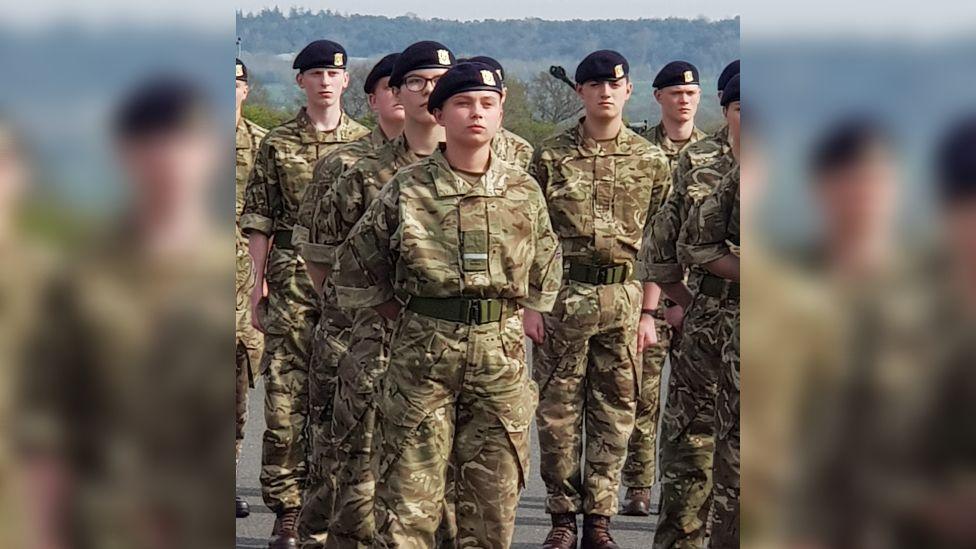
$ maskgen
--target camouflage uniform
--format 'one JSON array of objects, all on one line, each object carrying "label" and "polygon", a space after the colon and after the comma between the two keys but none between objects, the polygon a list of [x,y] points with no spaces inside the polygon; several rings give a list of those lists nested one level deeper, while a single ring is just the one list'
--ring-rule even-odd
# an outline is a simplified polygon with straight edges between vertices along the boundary
[{"label": "camouflage uniform", "polygon": [[[375,381],[385,371],[387,359],[385,350],[389,341],[389,323],[370,308],[358,308],[352,314],[352,325],[348,340],[348,350],[338,362],[338,382],[331,432],[336,464],[335,512],[330,524],[326,547],[368,547],[372,542],[374,530],[373,512],[374,478],[370,468],[371,448],[376,413],[373,408]],[[335,249],[344,241],[367,208],[399,169],[420,159],[410,149],[402,135],[357,161],[344,173],[325,197],[318,238],[321,247],[335,253]]]},{"label": "camouflage uniform", "polygon": [[[713,473],[714,488],[711,533],[709,540],[709,548],[739,548],[739,346],[738,333],[739,305],[738,284],[729,284],[722,305],[722,318],[718,342],[721,347],[722,362],[718,378],[718,387],[715,405],[715,447]],[[726,176],[715,191],[704,197],[695,197],[679,239],[678,251],[680,262],[690,265],[703,265],[730,254],[738,254],[739,239],[738,218],[738,170],[736,166]]]},{"label": "camouflage uniform", "polygon": [[[671,350],[671,371],[662,423],[660,464],[662,487],[661,510],[653,547],[701,547],[707,523],[712,485],[711,472],[714,447],[714,400],[721,350],[715,343],[718,337],[720,300],[710,295],[722,292],[720,279],[716,281],[701,268],[692,268],[687,282],[694,298],[685,315],[682,332]],[[711,192],[731,167],[732,159],[727,139],[727,131],[723,129],[712,136],[690,146],[680,157],[674,175],[671,193],[663,206],[648,225],[645,243],[641,251],[641,279],[660,283],[678,283],[685,278],[685,270],[677,258],[677,240],[690,204],[689,195],[705,195]],[[704,278],[709,278],[707,294],[698,290]]]},{"label": "camouflage uniform", "polygon": [[[619,477],[634,424],[639,378],[640,358],[636,350],[636,332],[642,300],[642,284],[631,277],[648,216],[657,210],[667,193],[669,174],[667,159],[659,149],[625,127],[613,141],[598,143],[585,135],[582,123],[546,140],[535,153],[531,172],[544,190],[555,231],[559,235],[568,268],[554,311],[545,317],[546,337],[535,356],[533,375],[541,390],[537,418],[541,450],[541,472],[548,491],[546,510],[550,514],[580,513],[610,516],[616,513]],[[621,277],[613,280],[582,282],[572,272],[580,266],[616,266]],[[581,471],[584,418],[587,444],[585,469]]]},{"label": "camouflage uniform", "polygon": [[511,164],[524,170],[528,170],[530,165],[533,153],[533,147],[525,139],[514,133],[504,128],[500,128],[491,144],[493,153],[499,158]]},{"label": "camouflage uniform", "polygon": [[[236,236],[236,343],[235,347],[236,375],[236,460],[239,461],[244,435],[244,429],[247,413],[248,388],[252,387],[257,376],[263,344],[263,335],[251,325],[249,298],[253,289],[254,281],[247,241],[239,231]],[[236,127],[236,191],[235,208],[238,223],[244,207],[244,194],[249,174],[254,163],[254,156],[267,130],[242,117]]]},{"label": "camouflage uniform", "polygon": [[276,513],[301,507],[301,491],[306,475],[306,443],[304,431],[308,409],[308,352],[313,329],[318,319],[320,304],[306,272],[304,262],[292,245],[292,231],[302,196],[312,177],[312,168],[317,160],[337,147],[363,137],[369,131],[343,114],[336,129],[329,132],[317,132],[303,107],[295,118],[271,130],[262,143],[247,187],[244,211],[240,223],[242,232],[257,231],[274,237],[266,268],[266,277],[269,293],[261,323],[265,330],[265,349],[261,365],[265,375],[265,412],[267,428],[264,435],[261,479],[264,501]]},{"label": "camouflage uniform", "polygon": [[[660,384],[662,368],[670,347],[671,329],[663,320],[657,319],[655,323],[659,344],[647,348],[643,353],[640,397],[638,399],[635,426],[628,445],[627,459],[623,467],[622,482],[625,487],[632,488],[650,487],[654,483],[656,475],[656,445],[660,406]],[[708,136],[696,127],[687,141],[677,144],[668,137],[662,122],[640,133],[643,137],[659,147],[666,155],[672,172],[676,167],[679,155],[690,145]],[[663,298],[658,308],[658,315],[662,318],[667,306]]]},{"label": "camouflage uniform", "polygon": [[[459,531],[457,543],[459,547],[508,548],[511,542],[518,499],[529,467],[529,425],[538,393],[526,366],[521,306],[543,311],[551,309],[559,286],[561,257],[537,184],[524,172],[502,162],[492,162],[488,172],[474,184],[451,170],[440,151],[400,171],[379,195],[339,250],[337,285],[340,304],[355,307],[372,307],[401,295],[409,295],[407,308],[396,321],[391,341],[390,365],[379,386],[383,397],[376,399],[375,469],[376,473],[376,547],[432,547],[443,512],[448,462],[456,471],[455,507]],[[484,300],[479,324],[461,321],[461,311],[454,309],[457,321],[443,319],[450,304],[470,303],[461,299]]]},{"label": "camouflage uniform", "polygon": [[[309,419],[308,433],[310,444],[307,484],[299,527],[299,533],[305,548],[323,547],[332,515],[335,492],[335,471],[337,464],[331,432],[338,363],[341,357],[347,353],[352,320],[346,312],[338,307],[331,278],[324,283],[321,314],[312,336],[309,364]],[[304,260],[332,267],[335,259],[332,247],[320,244],[324,221],[330,214],[325,198],[341,174],[359,159],[390,142],[378,125],[367,136],[338,148],[319,160],[314,167],[312,180],[302,199],[293,235],[293,241]]]}]

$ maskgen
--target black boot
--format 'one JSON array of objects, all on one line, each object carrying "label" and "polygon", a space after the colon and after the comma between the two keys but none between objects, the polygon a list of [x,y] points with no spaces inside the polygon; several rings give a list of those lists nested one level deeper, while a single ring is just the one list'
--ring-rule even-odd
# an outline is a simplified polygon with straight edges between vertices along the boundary
[{"label": "black boot", "polygon": [[577,526],[575,513],[551,514],[552,527],[543,544],[542,549],[576,549],[577,545]]},{"label": "black boot", "polygon": [[236,496],[236,518],[244,518],[249,516],[250,512],[248,503],[240,496]]}]

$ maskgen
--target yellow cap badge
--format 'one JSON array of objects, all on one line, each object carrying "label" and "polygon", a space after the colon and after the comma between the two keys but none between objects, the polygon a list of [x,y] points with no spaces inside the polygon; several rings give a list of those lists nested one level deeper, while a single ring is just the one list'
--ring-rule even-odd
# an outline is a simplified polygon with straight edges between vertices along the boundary
[{"label": "yellow cap badge", "polygon": [[484,85],[495,86],[496,83],[493,72],[489,70],[482,70],[480,71]]},{"label": "yellow cap badge", "polygon": [[236,77],[241,77],[244,75],[243,71],[243,67],[239,64],[236,64]]},{"label": "yellow cap badge", "polygon": [[617,64],[614,68],[614,74],[615,78],[622,78],[624,75],[624,69],[622,64]]},{"label": "yellow cap badge", "polygon": [[344,62],[344,56],[341,52],[339,53],[335,53],[334,56],[334,62],[333,64],[338,67],[339,67],[343,66]]},{"label": "yellow cap badge", "polygon": [[684,81],[687,82],[693,82],[694,80],[694,76],[692,71],[691,70],[687,70],[683,72]]},{"label": "yellow cap badge", "polygon": [[451,65],[450,55],[448,51],[443,49],[437,50],[438,62],[443,65]]}]

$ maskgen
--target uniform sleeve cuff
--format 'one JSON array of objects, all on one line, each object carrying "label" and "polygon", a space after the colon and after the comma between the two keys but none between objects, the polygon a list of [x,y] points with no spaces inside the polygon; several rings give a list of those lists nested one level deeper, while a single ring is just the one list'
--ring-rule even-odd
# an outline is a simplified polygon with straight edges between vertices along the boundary
[{"label": "uniform sleeve cuff", "polygon": [[551,312],[554,307],[558,292],[530,292],[530,295],[516,300],[518,304],[526,308],[532,309],[539,312],[546,313]]},{"label": "uniform sleeve cuff", "polygon": [[300,249],[301,254],[307,261],[315,263],[327,265],[331,267],[334,263],[336,258],[335,252],[337,247],[331,245],[317,244],[310,243],[307,240],[301,244]]},{"label": "uniform sleeve cuff", "polygon": [[662,284],[676,283],[684,281],[684,269],[678,264],[646,264],[643,268],[643,275],[642,280]]},{"label": "uniform sleeve cuff", "polygon": [[292,245],[295,247],[300,247],[305,244],[309,242],[309,236],[310,232],[308,228],[304,226],[296,224],[293,228],[292,233]]},{"label": "uniform sleeve cuff", "polygon": [[262,233],[266,235],[271,235],[273,230],[273,220],[267,217],[254,213],[246,213],[241,216],[240,222],[241,232],[244,234],[254,231]]},{"label": "uniform sleeve cuff", "polygon": [[384,284],[363,288],[358,288],[342,286],[336,286],[336,294],[339,306],[343,308],[362,308],[373,307],[389,301],[394,298],[394,294],[392,286],[388,284]]},{"label": "uniform sleeve cuff", "polygon": [[731,253],[728,247],[723,243],[713,243],[715,244],[687,246],[683,245],[679,245],[678,252],[687,264],[703,265],[719,259]]}]

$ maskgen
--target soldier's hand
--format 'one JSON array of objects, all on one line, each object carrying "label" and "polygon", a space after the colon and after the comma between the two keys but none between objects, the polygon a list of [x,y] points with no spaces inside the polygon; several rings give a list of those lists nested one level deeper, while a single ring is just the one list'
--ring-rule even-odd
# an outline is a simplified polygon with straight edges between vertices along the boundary
[{"label": "soldier's hand", "polygon": [[658,343],[656,326],[654,318],[645,314],[641,314],[637,334],[637,342],[638,352],[641,353],[646,349]]},{"label": "soldier's hand", "polygon": [[540,345],[544,342],[545,336],[545,332],[544,321],[541,313],[532,309],[525,308],[524,312],[523,321],[523,326],[524,334],[532,340],[536,344]]},{"label": "soldier's hand", "polygon": [[251,293],[250,299],[251,323],[253,327],[262,333],[265,332],[260,320],[261,302],[267,296],[268,290],[267,283],[263,279],[260,285],[256,284]]},{"label": "soldier's hand", "polygon": [[683,326],[684,310],[680,305],[674,305],[665,309],[664,316],[666,321],[671,327],[680,332]]}]

